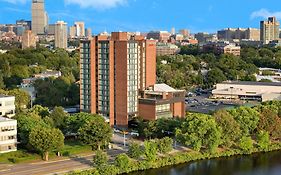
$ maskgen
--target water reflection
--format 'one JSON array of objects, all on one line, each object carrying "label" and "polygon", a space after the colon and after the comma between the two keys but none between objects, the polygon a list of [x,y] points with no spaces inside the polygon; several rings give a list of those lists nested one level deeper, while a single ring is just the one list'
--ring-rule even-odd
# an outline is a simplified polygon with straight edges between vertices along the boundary
[{"label": "water reflection", "polygon": [[185,164],[178,165],[173,167],[167,167],[159,169],[145,171],[141,172],[135,172],[128,175],[281,175],[281,151],[278,152],[276,152],[261,154],[257,154],[249,156],[239,156],[227,158],[222,158],[210,160],[205,160],[193,162]]}]

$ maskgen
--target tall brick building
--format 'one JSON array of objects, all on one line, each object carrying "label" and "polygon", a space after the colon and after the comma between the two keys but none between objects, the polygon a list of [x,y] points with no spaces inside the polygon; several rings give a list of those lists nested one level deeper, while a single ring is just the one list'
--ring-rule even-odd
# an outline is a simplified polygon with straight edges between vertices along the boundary
[{"label": "tall brick building", "polygon": [[139,115],[139,104],[140,92],[155,84],[156,82],[156,41],[152,40],[146,40],[142,36],[130,34],[126,32],[114,32],[110,35],[106,34],[102,34],[94,37],[91,41],[87,40],[81,42],[80,51],[81,55],[80,78],[81,83],[80,90],[80,107],[81,111],[103,115],[111,125],[127,126],[130,119]]}]

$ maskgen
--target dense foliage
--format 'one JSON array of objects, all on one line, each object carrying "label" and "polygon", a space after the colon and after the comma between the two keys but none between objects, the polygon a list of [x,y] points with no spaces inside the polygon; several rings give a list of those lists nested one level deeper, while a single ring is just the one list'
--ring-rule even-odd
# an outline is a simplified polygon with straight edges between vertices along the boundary
[{"label": "dense foliage", "polygon": [[37,99],[36,103],[46,106],[62,106],[75,105],[79,103],[79,89],[76,83],[79,79],[79,54],[75,51],[69,54],[67,51],[60,49],[54,51],[44,48],[39,48],[35,49],[14,49],[10,50],[6,53],[0,54],[0,89],[9,89],[9,90],[17,88],[17,86],[21,84],[22,79],[31,77],[35,74],[41,73],[47,70],[54,70],[62,72],[62,77],[55,80],[51,78],[36,81],[35,85],[35,89],[37,92],[38,99]]}]

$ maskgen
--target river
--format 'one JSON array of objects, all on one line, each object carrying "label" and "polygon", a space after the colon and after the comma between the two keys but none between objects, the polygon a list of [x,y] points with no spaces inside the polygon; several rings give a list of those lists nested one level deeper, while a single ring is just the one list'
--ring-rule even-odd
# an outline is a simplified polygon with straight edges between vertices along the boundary
[{"label": "river", "polygon": [[265,153],[261,153],[248,156],[237,156],[226,158],[219,158],[210,160],[206,160],[196,161],[184,164],[156,169],[149,170],[141,172],[135,172],[128,175],[281,175],[281,151],[277,152]]}]

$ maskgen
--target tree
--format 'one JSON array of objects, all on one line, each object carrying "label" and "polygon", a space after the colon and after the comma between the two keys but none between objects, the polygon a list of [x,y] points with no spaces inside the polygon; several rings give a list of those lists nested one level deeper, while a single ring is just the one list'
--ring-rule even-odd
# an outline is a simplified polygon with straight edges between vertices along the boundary
[{"label": "tree", "polygon": [[68,116],[66,119],[66,133],[69,134],[77,134],[79,129],[86,123],[95,119],[99,115],[95,115],[86,113],[81,112],[83,113],[79,113],[72,115]]},{"label": "tree", "polygon": [[221,142],[221,128],[216,124],[215,120],[208,115],[200,114],[189,114],[186,118],[184,122],[182,123],[181,127],[176,130],[176,137],[179,142],[187,146],[191,146],[194,150],[199,151],[200,151],[201,147],[204,146],[211,152],[215,151]]},{"label": "tree", "polygon": [[227,147],[231,147],[240,137],[241,136],[241,132],[240,125],[234,120],[233,116],[229,114],[226,110],[218,110],[214,115],[214,117],[218,126],[220,126],[222,130],[222,144]]},{"label": "tree", "polygon": [[29,111],[34,113],[37,114],[43,118],[50,115],[49,110],[47,107],[44,107],[40,105],[35,105],[30,109],[29,110]]},{"label": "tree", "polygon": [[159,152],[165,154],[171,151],[172,151],[173,147],[172,148],[173,143],[173,140],[172,139],[168,137],[163,137],[165,138],[159,139],[158,138],[157,143]]},{"label": "tree", "polygon": [[250,152],[253,148],[253,139],[252,141],[251,137],[249,137],[243,136],[240,140],[240,141],[239,145],[242,150],[246,152]]},{"label": "tree", "polygon": [[18,114],[14,117],[17,119],[17,122],[18,140],[23,146],[28,147],[29,139],[30,132],[31,132],[33,128],[39,127],[46,128],[51,128],[51,126],[44,122],[38,114],[32,113],[24,113],[22,114]]},{"label": "tree", "polygon": [[142,150],[140,145],[136,143],[132,142],[134,143],[132,143],[129,145],[128,154],[131,158],[138,159],[139,159],[142,154],[143,154],[143,150]]},{"label": "tree", "polygon": [[157,152],[157,144],[153,141],[152,140],[148,141],[146,141],[148,140],[144,141],[144,152],[147,160],[152,162],[156,160]]},{"label": "tree", "polygon": [[105,122],[104,118],[100,116],[97,116],[93,118],[93,120],[88,121],[78,130],[78,134],[80,139],[82,142],[91,146],[93,151],[96,147],[100,150],[101,146],[105,146],[106,145],[110,142],[112,135],[112,130],[109,124]]},{"label": "tree", "polygon": [[6,95],[16,96],[15,97],[15,101],[16,111],[19,112],[23,111],[24,108],[25,110],[28,106],[30,102],[30,97],[28,93],[22,90],[18,89],[14,89],[7,91],[0,89],[0,93]]},{"label": "tree", "polygon": [[233,117],[239,124],[243,134],[244,135],[246,136],[252,133],[257,127],[259,120],[259,115],[260,115],[256,110],[249,107],[240,107],[229,111],[230,113]]},{"label": "tree", "polygon": [[265,131],[260,131],[257,136],[257,143],[260,148],[264,150],[268,149],[269,143],[270,145],[270,140],[269,133]]},{"label": "tree", "polygon": [[95,166],[100,167],[106,165],[108,161],[108,157],[107,153],[100,150],[97,150],[93,158],[93,162]]},{"label": "tree", "polygon": [[29,138],[29,142],[35,149],[41,153],[44,160],[48,161],[49,157],[49,152],[52,151],[59,151],[64,145],[64,136],[60,130],[58,129],[51,128],[35,127],[30,133]]},{"label": "tree", "polygon": [[115,159],[115,164],[119,169],[120,170],[122,171],[120,172],[128,172],[129,170],[130,165],[131,163],[130,158],[126,155],[128,154],[123,154],[125,153],[118,155]]},{"label": "tree", "polygon": [[261,106],[257,107],[257,109],[260,113],[260,117],[257,129],[259,131],[266,131],[270,134],[273,139],[278,138],[276,139],[280,138],[281,134],[281,119],[279,116],[279,104],[275,104],[274,103],[270,104],[265,104]]},{"label": "tree", "polygon": [[54,125],[55,127],[60,129],[63,130],[66,126],[66,120],[68,116],[66,112],[65,113],[64,108],[60,107],[55,107],[51,113],[50,116],[53,120],[54,121]]},{"label": "tree", "polygon": [[223,81],[227,80],[227,79],[223,72],[219,68],[215,68],[211,70],[210,70],[207,75],[207,83],[210,85],[212,85],[223,82]]}]

